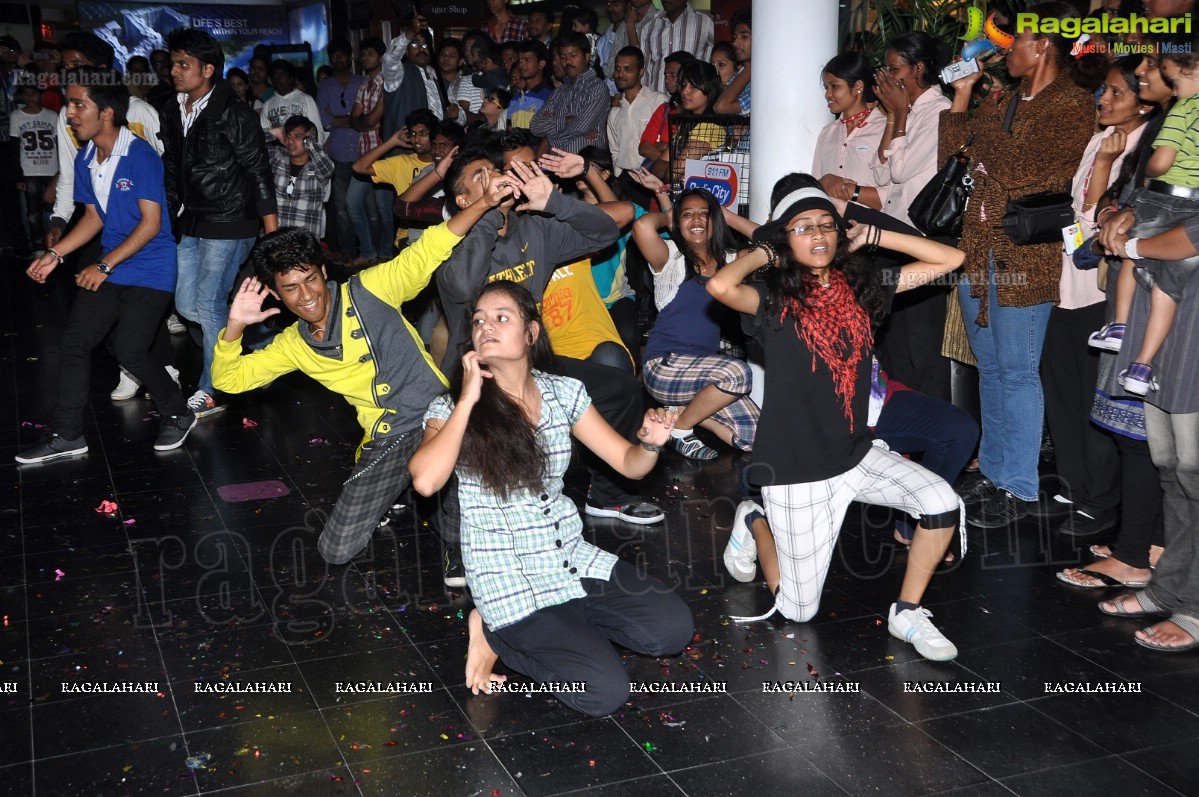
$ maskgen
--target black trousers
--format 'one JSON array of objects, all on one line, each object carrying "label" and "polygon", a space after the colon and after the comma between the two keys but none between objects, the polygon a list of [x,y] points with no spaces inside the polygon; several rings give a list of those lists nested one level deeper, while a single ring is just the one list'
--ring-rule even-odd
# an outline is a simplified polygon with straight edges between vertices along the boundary
[{"label": "black trousers", "polygon": [[485,630],[485,638],[504,664],[540,683],[585,682],[584,692],[564,692],[554,695],[569,707],[592,716],[605,716],[620,708],[630,694],[628,674],[612,642],[638,653],[656,657],[679,653],[693,637],[694,622],[687,604],[662,583],[641,573],[629,563],[619,559],[607,581],[585,578],[580,581],[588,596],[539,610],[524,619],[496,631]]},{"label": "black trousers", "polygon": [[1153,464],[1148,443],[1109,432],[1119,453],[1121,514],[1118,536],[1112,547],[1114,558],[1132,567],[1149,568],[1149,546],[1164,544],[1163,487],[1157,467]]},{"label": "black trousers", "polygon": [[[634,442],[644,414],[641,385],[631,373],[604,365],[558,355],[555,360],[560,374],[581,380],[599,414],[625,439]],[[622,506],[639,500],[635,482],[618,473],[588,451],[583,456],[591,476],[591,488],[588,503],[599,506]]]},{"label": "black trousers", "polygon": [[1063,487],[1077,508],[1092,514],[1113,511],[1120,501],[1119,483],[1120,473],[1119,455],[1112,435],[1106,434],[1089,421],[1098,375],[1099,355],[1087,345],[1088,336],[1104,324],[1106,308],[1104,301],[1088,307],[1070,310],[1052,307],[1042,352],[1041,371],[1046,422],[1054,444],[1057,472]]},{"label": "black trousers", "polygon": [[165,417],[185,414],[187,410],[180,388],[164,368],[170,363],[155,355],[154,341],[164,315],[172,300],[172,293],[144,287],[113,284],[105,280],[96,292],[80,290],[72,307],[61,343],[59,370],[59,393],[52,420],[52,429],[65,438],[76,438],[82,433],[83,415],[89,397],[92,351],[112,332],[112,350],[120,364],[132,373],[150,392],[160,414]]}]

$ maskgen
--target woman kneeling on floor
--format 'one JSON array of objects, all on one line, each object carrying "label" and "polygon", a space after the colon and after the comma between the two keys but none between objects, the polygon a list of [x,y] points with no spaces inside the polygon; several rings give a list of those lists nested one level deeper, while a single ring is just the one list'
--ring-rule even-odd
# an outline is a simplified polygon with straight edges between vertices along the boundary
[{"label": "woman kneeling on floor", "polygon": [[598,415],[580,381],[544,372],[553,356],[533,299],[526,289],[506,280],[485,285],[473,304],[472,342],[454,386],[457,401],[444,394],[428,407],[422,444],[409,463],[415,488],[423,495],[433,495],[456,471],[462,512],[462,557],[476,609],[470,613],[466,682],[474,693],[491,691],[493,684],[507,679],[491,672],[497,658],[539,683],[585,682],[587,691],[555,693],[568,707],[598,717],[618,709],[629,695],[628,676],[611,642],[650,656],[677,654],[691,639],[694,624],[688,606],[665,585],[584,540],[578,509],[563,493],[563,477],[570,459],[572,434],[608,464],[630,478],[642,478],[653,468],[674,424],[676,414],[658,408],[647,411],[636,445],[624,440]]},{"label": "woman kneeling on floor", "polygon": [[[904,510],[921,521],[917,527],[898,600],[889,608],[889,633],[914,645],[921,655],[932,660],[952,660],[958,651],[929,620],[931,613],[919,606],[923,593],[949,545],[959,514],[959,499],[945,480],[895,453],[872,444],[867,419],[873,357],[873,331],[886,315],[893,293],[918,287],[961,266],[963,252],[924,238],[858,225],[848,231],[828,196],[817,188],[802,188],[785,195],[773,208],[772,219],[753,234],[758,247],[717,272],[707,283],[707,290],[722,303],[751,317],[752,331],[764,348],[766,364],[765,396],[754,453],[756,466],[770,474],[762,488],[769,522],[773,528],[781,579],[776,596],[777,609],[788,618],[805,623],[815,615],[847,506],[855,500]],[[879,271],[851,252],[865,245],[904,253],[915,261],[899,269]],[[764,283],[742,284],[747,276],[768,265]]]}]

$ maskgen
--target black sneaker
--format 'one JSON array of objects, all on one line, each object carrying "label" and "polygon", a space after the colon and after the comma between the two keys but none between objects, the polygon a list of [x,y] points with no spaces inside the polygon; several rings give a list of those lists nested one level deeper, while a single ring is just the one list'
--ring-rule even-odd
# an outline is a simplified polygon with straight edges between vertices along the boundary
[{"label": "black sneaker", "polygon": [[172,450],[181,446],[197,422],[197,415],[190,410],[185,414],[164,418],[159,435],[154,445],[154,449],[158,451]]},{"label": "black sneaker", "polygon": [[74,439],[64,438],[55,432],[43,436],[39,443],[15,456],[15,461],[22,464],[33,464],[61,458],[80,456],[88,453],[88,446],[85,439],[82,435]]},{"label": "black sneaker", "polygon": [[1037,502],[1020,500],[1006,490],[1001,490],[982,506],[981,510],[967,519],[970,525],[985,529],[1006,527],[1014,524],[1019,520],[1029,515]]},{"label": "black sneaker", "polygon": [[447,587],[456,588],[464,588],[466,584],[465,570],[460,555],[455,546],[454,550],[446,549],[443,553],[444,583]]},{"label": "black sneaker", "polygon": [[957,494],[968,508],[979,506],[992,499],[999,492],[993,482],[984,476],[979,475],[974,478],[966,480],[962,486],[957,489]]},{"label": "black sneaker", "polygon": [[1035,504],[1031,514],[1039,518],[1055,519],[1064,517],[1072,512],[1075,508],[1073,502],[1063,494],[1059,493],[1054,494],[1043,490],[1039,495],[1038,500]]},{"label": "black sneaker", "polygon": [[1071,513],[1055,531],[1067,536],[1078,537],[1084,537],[1098,534],[1113,528],[1116,524],[1116,516],[1112,511],[1105,512],[1095,511],[1093,514],[1085,510],[1079,509]]},{"label": "black sneaker", "polygon": [[593,504],[589,500],[585,505],[585,514],[592,517],[609,518],[615,518],[631,524],[640,525],[651,525],[662,521],[665,517],[664,513],[657,505],[647,502],[634,501],[628,504],[612,506],[601,506]]}]

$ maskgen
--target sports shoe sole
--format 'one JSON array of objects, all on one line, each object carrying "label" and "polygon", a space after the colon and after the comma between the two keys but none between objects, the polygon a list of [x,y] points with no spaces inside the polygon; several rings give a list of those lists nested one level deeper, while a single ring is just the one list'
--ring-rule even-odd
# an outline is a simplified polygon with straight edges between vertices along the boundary
[{"label": "sports shoe sole", "polygon": [[1122,349],[1122,340],[1109,341],[1108,339],[1089,339],[1088,344],[1090,347],[1106,351],[1117,353]]},{"label": "sports shoe sole", "polygon": [[205,408],[193,411],[197,419],[208,417],[223,412],[227,409],[227,405],[219,404],[210,408]]},{"label": "sports shoe sole", "polygon": [[623,514],[623,510],[614,508],[609,508],[597,507],[587,504],[585,507],[585,514],[592,517],[609,518],[615,518],[636,525],[652,525],[663,521],[666,515],[660,511],[658,515],[650,517],[639,517]]},{"label": "sports shoe sole", "polygon": [[16,462],[22,464],[36,464],[50,461],[58,459],[81,456],[88,452],[88,447],[85,446],[81,448],[63,452],[58,452],[38,458],[23,458],[19,455],[14,457]]}]

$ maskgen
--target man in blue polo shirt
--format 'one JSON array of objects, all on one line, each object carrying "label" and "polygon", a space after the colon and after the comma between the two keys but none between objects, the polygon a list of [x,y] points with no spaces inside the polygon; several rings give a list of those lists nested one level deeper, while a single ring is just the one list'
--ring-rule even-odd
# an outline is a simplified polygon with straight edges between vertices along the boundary
[{"label": "man in blue polo shirt", "polygon": [[167,215],[162,160],[148,143],[134,135],[126,125],[129,95],[120,77],[113,71],[81,67],[66,74],[66,118],[77,139],[84,145],[75,158],[74,200],[84,206],[85,214],[68,235],[31,264],[26,273],[39,284],[71,253],[101,234],[101,257],[75,275],[81,291],[73,306],[61,342],[58,400],[53,412],[50,431],[41,442],[15,456],[18,463],[28,464],[85,454],[89,449],[83,433],[83,415],[89,395],[92,350],[113,330],[116,359],[148,388],[164,420],[154,449],[168,450],[180,447],[197,420],[162,362],[156,361],[150,351],[158,325],[171,302],[176,280],[176,250]]}]

